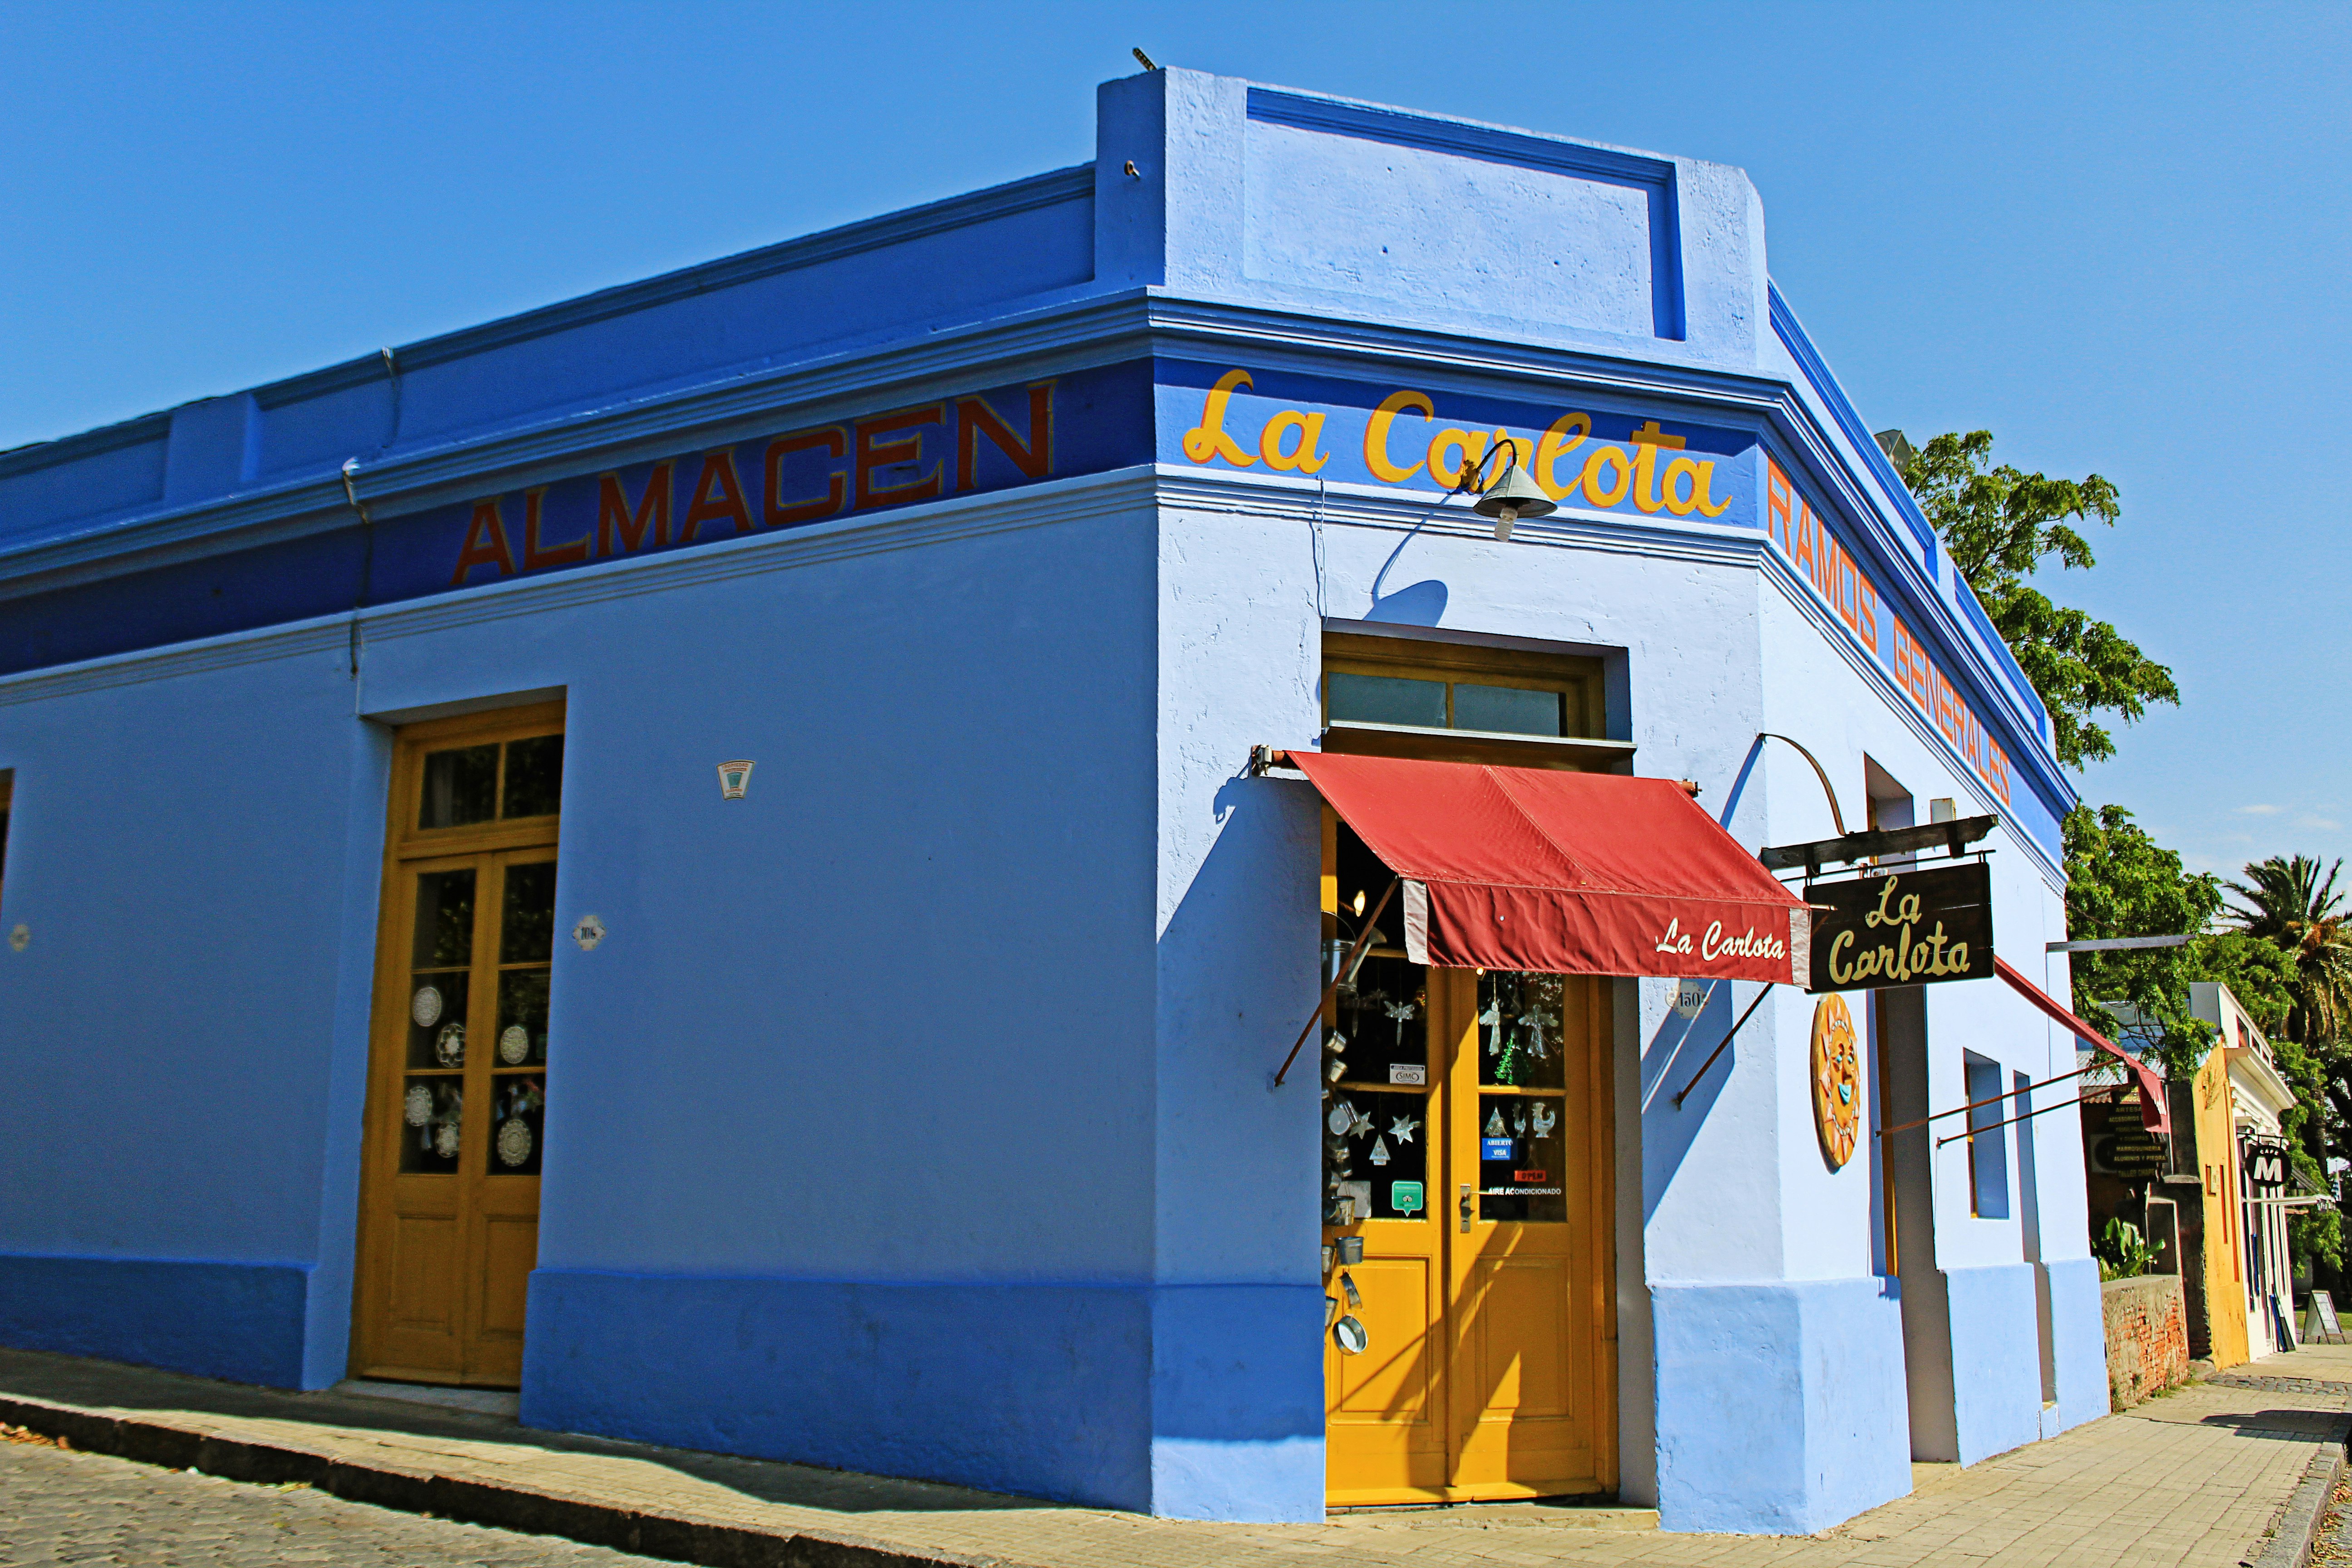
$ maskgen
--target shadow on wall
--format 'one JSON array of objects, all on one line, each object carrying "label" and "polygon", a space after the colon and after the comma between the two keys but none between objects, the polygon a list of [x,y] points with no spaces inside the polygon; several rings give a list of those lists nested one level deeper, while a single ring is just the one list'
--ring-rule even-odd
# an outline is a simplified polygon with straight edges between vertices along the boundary
[{"label": "shadow on wall", "polygon": [[1448,603],[1449,592],[1443,581],[1423,580],[1376,599],[1362,618],[1372,622],[1433,626],[1440,623]]},{"label": "shadow on wall", "polygon": [[[1698,1071],[1733,1027],[1731,983],[1714,984],[1698,1016],[1687,1021],[1670,1008],[1642,1053],[1641,1103],[1643,1109],[1643,1215],[1645,1225],[1674,1180],[1698,1131],[1738,1063],[1737,1041],[1701,1075]],[[1688,1086],[1688,1097],[1678,1109],[1674,1099]]]}]

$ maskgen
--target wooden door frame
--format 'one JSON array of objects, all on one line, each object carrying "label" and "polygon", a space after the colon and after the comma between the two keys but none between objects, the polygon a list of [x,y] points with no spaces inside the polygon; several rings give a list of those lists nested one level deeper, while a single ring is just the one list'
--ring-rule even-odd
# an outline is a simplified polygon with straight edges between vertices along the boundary
[{"label": "wooden door frame", "polygon": [[[487,743],[566,731],[566,703],[561,700],[491,710],[404,726],[396,731],[387,791],[385,845],[377,899],[378,928],[369,1020],[366,1089],[362,1110],[360,1179],[346,1374],[355,1377],[397,1370],[419,1381],[460,1384],[465,1379],[425,1369],[373,1368],[362,1359],[387,1304],[369,1289],[380,1252],[389,1245],[390,1181],[398,1173],[394,1105],[402,1095],[408,952],[414,912],[406,880],[420,863],[472,860],[484,868],[503,868],[497,857],[543,849],[552,854],[560,849],[561,815],[432,830],[415,826],[423,763],[427,752],[474,742]],[[496,938],[497,911],[489,903],[490,882],[478,872],[475,945],[468,971],[480,968],[479,949]],[[461,1312],[467,1321],[477,1312],[479,1281],[462,1281]],[[462,1148],[457,1178],[465,1180],[469,1149],[487,1141],[474,1138]]]}]

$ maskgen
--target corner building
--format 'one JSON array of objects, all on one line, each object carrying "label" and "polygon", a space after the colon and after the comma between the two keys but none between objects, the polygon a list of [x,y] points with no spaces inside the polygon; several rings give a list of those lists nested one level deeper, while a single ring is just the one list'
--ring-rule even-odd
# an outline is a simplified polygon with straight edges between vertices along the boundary
[{"label": "corner building", "polygon": [[[1253,750],[1588,780],[1573,821],[1640,879],[1835,832],[1819,757],[1850,828],[1986,815],[1999,951],[2063,998],[2059,774],[2043,712],[1768,275],[1760,202],[1741,172],[1166,69],[1102,87],[1096,161],[0,457],[0,766],[8,781],[0,1016],[13,1089],[0,1145],[0,1341],[301,1389],[359,1376],[519,1388],[525,1424],[957,1482],[1186,1518],[1317,1520],[1330,1502],[1592,1493],[1657,1501],[1666,1529],[1809,1532],[1908,1490],[1910,1458],[1974,1461],[2103,1414],[2105,1384],[2076,1114],[2068,1109],[1937,1145],[1951,1123],[1871,1133],[2070,1069],[2068,1035],[1990,982],[1854,991],[1862,1129],[1839,1165],[1816,1132],[1807,994],[1703,973],[1731,931],[1683,924],[1612,973],[1445,967],[1444,887],[1367,914],[1396,879],[1323,787]],[[1558,508],[1499,538],[1449,482],[1505,440]],[[1281,1088],[1275,1071],[1364,924],[1382,932]],[[1614,801],[1640,802],[1665,836],[1633,843]]]}]

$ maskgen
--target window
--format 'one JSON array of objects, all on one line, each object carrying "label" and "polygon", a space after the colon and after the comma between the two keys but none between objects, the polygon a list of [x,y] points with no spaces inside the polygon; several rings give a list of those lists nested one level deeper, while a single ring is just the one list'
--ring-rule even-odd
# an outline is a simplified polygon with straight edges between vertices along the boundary
[{"label": "window", "polygon": [[1597,738],[1604,732],[1600,662],[1589,658],[1404,638],[1331,633],[1324,640],[1324,698],[1326,724],[1378,726],[1550,739]]},{"label": "window", "polygon": [[1968,1102],[1975,1108],[1969,1111],[1968,1142],[1972,1215],[1977,1217],[2004,1219],[2010,1216],[2008,1164],[2001,1069],[1997,1063],[1964,1051],[1963,1058]]}]

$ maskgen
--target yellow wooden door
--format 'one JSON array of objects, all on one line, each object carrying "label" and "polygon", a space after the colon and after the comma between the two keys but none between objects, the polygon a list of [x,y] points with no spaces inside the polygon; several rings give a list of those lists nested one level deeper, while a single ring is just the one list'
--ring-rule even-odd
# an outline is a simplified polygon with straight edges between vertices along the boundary
[{"label": "yellow wooden door", "polygon": [[[1613,1492],[1616,1478],[1610,1077],[1605,984],[1591,977],[1423,969],[1379,939],[1334,1007],[1323,1072],[1327,1317],[1352,1317],[1363,1331],[1360,1353],[1344,1348],[1345,1331],[1327,1331],[1327,1497],[1335,1507]],[[1338,943],[1365,918],[1345,869],[1326,876],[1327,933]]]},{"label": "yellow wooden door", "polygon": [[362,1184],[362,1231],[352,1365],[356,1376],[510,1387],[520,1382],[525,1300],[535,1252],[548,1064],[548,981],[552,958],[556,819],[561,772],[561,710],[534,710],[526,715],[431,726],[404,734],[394,767],[393,821],[385,878]]}]

